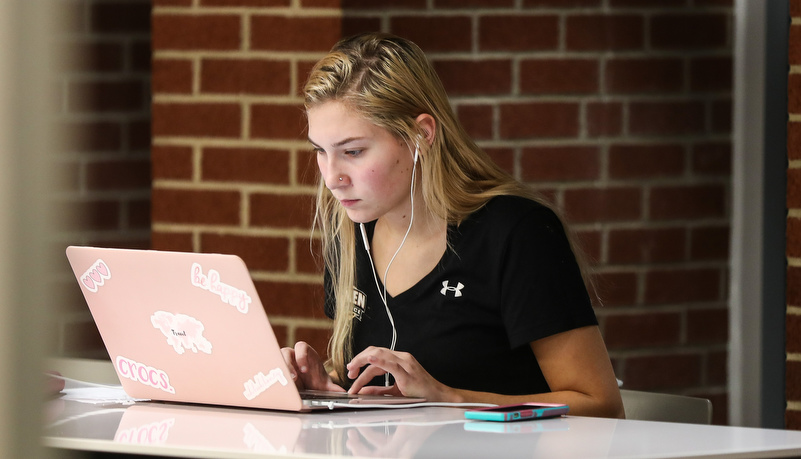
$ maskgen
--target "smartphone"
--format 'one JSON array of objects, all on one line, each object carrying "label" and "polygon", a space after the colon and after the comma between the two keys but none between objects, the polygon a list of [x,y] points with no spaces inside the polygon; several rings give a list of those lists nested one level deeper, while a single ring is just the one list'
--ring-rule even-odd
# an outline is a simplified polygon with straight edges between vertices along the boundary
[{"label": "smartphone", "polygon": [[560,416],[567,413],[569,409],[568,405],[562,404],[534,403],[519,404],[481,408],[465,411],[465,416],[467,419],[504,422],[528,419],[539,419]]}]

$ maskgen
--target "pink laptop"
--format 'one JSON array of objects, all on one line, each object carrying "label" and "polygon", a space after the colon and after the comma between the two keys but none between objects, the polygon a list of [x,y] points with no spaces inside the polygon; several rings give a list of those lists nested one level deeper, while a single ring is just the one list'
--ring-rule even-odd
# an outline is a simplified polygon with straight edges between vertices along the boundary
[{"label": "pink laptop", "polygon": [[132,397],[153,400],[297,411],[340,408],[355,404],[375,404],[384,405],[417,403],[425,400],[402,397],[364,396],[330,393],[300,394],[290,377],[274,333],[245,264],[238,256],[232,255],[82,247],[71,246],[65,251],[125,392]]}]

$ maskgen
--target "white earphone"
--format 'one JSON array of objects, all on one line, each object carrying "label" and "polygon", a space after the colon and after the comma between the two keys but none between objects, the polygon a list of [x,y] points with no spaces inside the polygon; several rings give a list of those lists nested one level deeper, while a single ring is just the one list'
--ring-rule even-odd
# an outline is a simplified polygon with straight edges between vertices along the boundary
[{"label": "white earphone", "polygon": [[[383,294],[379,283],[371,253],[369,241],[364,223],[360,223],[360,231],[362,236],[364,247],[367,253],[377,290],[385,307],[386,312],[392,328],[392,337],[390,346],[390,350],[394,350],[396,345],[397,337],[397,332],[392,314],[388,306],[386,287],[386,282],[390,267],[405,243],[408,236],[411,230],[414,219],[414,192],[415,186],[416,166],[419,156],[419,141],[424,138],[418,135],[418,139],[415,143],[415,149],[413,157],[413,168],[412,172],[410,196],[411,202],[411,214],[408,228],[399,246],[389,262],[385,270]],[[389,386],[389,372],[385,376],[385,386]]]},{"label": "white earphone", "polygon": [[413,162],[416,165],[419,156],[420,142],[425,140],[425,139],[422,134],[418,134],[415,143],[415,149]]}]

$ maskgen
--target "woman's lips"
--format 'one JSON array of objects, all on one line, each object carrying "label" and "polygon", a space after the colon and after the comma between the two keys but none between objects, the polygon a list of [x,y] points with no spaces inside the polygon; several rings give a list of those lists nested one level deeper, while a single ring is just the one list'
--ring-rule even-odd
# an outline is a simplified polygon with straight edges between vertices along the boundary
[{"label": "woman's lips", "polygon": [[340,203],[344,206],[342,207],[348,208],[353,206],[359,201],[355,199],[342,199],[344,200],[340,200]]}]

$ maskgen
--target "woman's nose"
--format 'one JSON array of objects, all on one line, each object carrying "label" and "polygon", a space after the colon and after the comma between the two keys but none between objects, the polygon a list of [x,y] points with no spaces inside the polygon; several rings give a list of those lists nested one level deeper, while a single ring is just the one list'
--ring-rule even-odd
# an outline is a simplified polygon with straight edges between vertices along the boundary
[{"label": "woman's nose", "polygon": [[329,161],[324,164],[326,165],[320,165],[325,167],[324,172],[321,167],[321,171],[325,180],[326,187],[332,190],[346,185],[350,182],[347,175],[340,168],[336,161]]},{"label": "woman's nose", "polygon": [[326,186],[331,190],[349,185],[350,181],[347,175],[339,174],[334,174],[326,179]]}]

